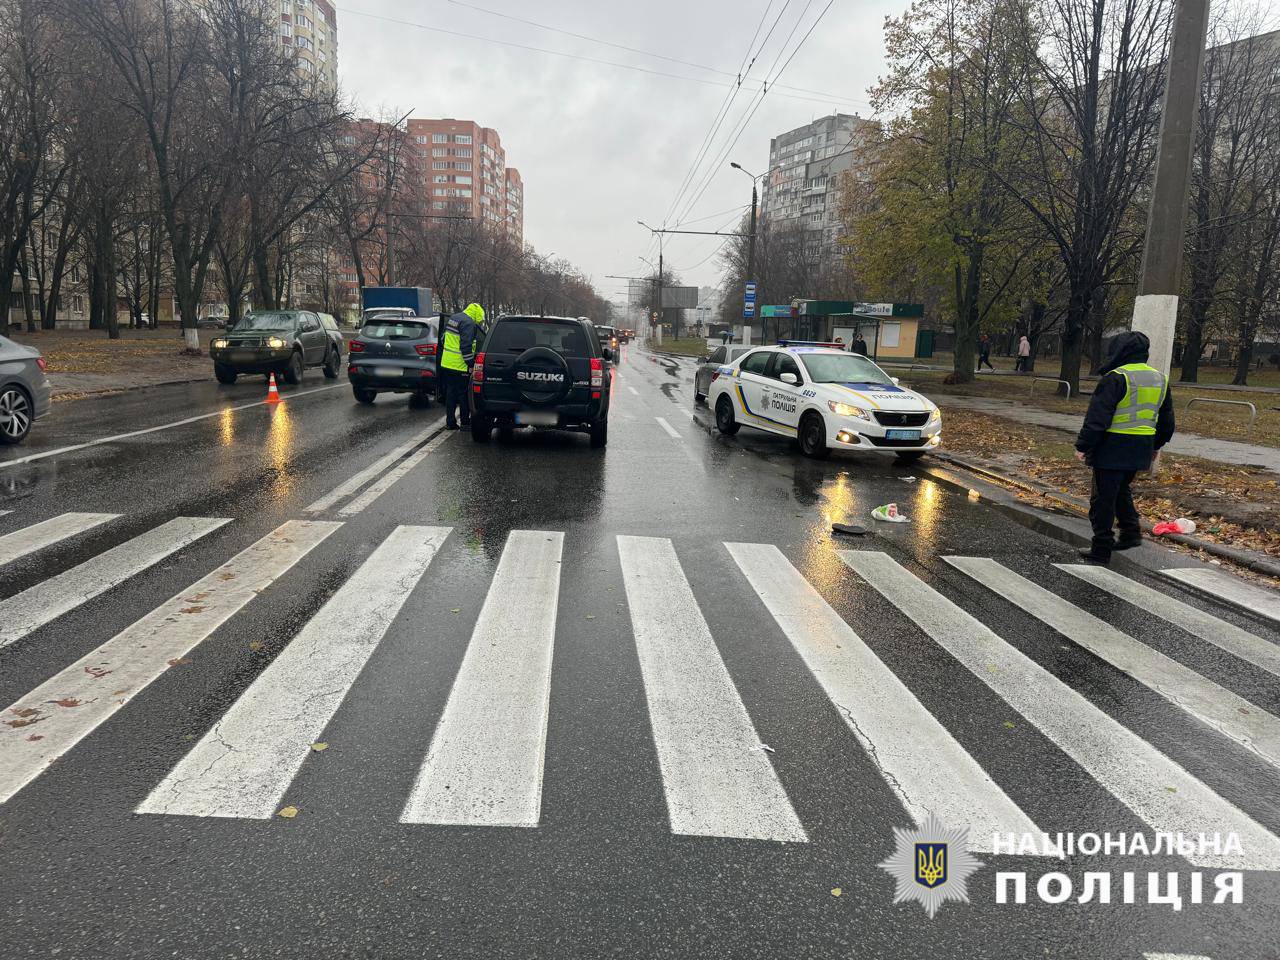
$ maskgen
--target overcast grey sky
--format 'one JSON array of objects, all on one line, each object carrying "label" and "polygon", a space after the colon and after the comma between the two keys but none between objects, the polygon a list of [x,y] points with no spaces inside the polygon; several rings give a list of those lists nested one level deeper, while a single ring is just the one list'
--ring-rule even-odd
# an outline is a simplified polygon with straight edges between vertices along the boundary
[{"label": "overcast grey sky", "polygon": [[[732,79],[721,74],[575,38],[472,9],[476,7],[736,74],[759,23],[765,23],[755,46],[774,28],[748,76],[748,83],[774,76],[829,0],[651,0],[645,3],[587,0],[338,0],[339,78],[366,113],[382,109],[426,117],[471,119],[499,131],[510,163],[521,171],[526,191],[525,238],[541,253],[566,257],[592,276],[599,290],[611,298],[625,285],[604,275],[643,273],[640,257],[658,249],[636,219],[660,226],[727,94]],[[667,223],[674,226],[682,214],[690,229],[723,229],[750,200],[749,179],[727,165],[733,159],[757,174],[767,167],[769,137],[837,110],[870,114],[865,93],[883,67],[882,25],[885,14],[899,14],[907,0],[832,0],[831,6],[773,88],[762,99],[748,84],[741,87],[695,181],[696,186],[731,139],[750,104],[760,104],[698,201],[685,213],[692,189]],[[666,258],[687,284],[716,284],[721,273],[713,253],[720,241],[712,237],[668,238]],[[702,83],[493,43],[502,41],[707,81]],[[441,30],[472,34],[489,40],[451,36]]]}]

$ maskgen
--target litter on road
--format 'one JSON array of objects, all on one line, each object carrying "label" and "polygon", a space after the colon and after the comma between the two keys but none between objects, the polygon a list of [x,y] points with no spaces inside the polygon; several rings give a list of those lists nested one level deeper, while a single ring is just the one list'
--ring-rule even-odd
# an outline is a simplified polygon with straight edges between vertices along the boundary
[{"label": "litter on road", "polygon": [[882,521],[898,523],[904,523],[909,522],[908,518],[900,513],[896,503],[889,503],[875,508],[871,512],[872,517],[878,521]]},{"label": "litter on road", "polygon": [[832,531],[836,533],[849,535],[860,536],[864,535],[868,533],[868,529],[859,525],[855,525],[839,523],[832,523]]}]

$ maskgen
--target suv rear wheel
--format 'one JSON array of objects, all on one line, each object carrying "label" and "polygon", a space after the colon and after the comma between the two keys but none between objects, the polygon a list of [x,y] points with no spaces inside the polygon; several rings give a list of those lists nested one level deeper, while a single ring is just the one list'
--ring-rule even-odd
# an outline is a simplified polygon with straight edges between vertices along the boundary
[{"label": "suv rear wheel", "polygon": [[491,422],[488,417],[473,412],[470,424],[471,435],[474,442],[479,443],[486,443],[490,440],[493,427]]},{"label": "suv rear wheel", "polygon": [[353,395],[356,401],[362,404],[371,405],[376,401],[376,391],[353,386]]},{"label": "suv rear wheel", "polygon": [[323,366],[323,373],[326,379],[335,379],[339,376],[340,360],[340,356],[337,349],[331,349],[327,354]]}]

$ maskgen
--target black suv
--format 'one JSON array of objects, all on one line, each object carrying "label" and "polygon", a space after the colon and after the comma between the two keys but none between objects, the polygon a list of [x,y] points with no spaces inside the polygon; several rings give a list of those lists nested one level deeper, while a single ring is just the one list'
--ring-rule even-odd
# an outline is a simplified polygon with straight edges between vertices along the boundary
[{"label": "black suv", "polygon": [[588,320],[560,317],[503,316],[496,320],[475,360],[470,391],[472,438],[477,442],[488,442],[494,427],[507,431],[518,425],[589,432],[592,448],[606,446],[613,352],[606,346],[602,347],[592,324]]}]

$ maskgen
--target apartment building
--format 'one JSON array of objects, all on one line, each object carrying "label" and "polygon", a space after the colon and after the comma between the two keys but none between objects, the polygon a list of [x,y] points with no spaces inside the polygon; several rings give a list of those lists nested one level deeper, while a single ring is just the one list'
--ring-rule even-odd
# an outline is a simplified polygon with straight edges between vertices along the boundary
[{"label": "apartment building", "polygon": [[507,166],[505,153],[498,132],[469,120],[445,119],[411,119],[407,121],[409,139],[422,161],[427,180],[425,186],[429,199],[429,213],[441,216],[462,216],[479,220],[495,229],[503,230],[517,243],[523,243],[523,184],[518,170]]},{"label": "apartment building", "polygon": [[806,258],[815,263],[834,255],[839,232],[839,183],[841,174],[866,165],[881,134],[881,124],[855,115],[833,114],[776,136],[771,141],[768,173],[764,178],[761,211],[762,222],[774,229],[790,226],[804,230]]},{"label": "apartment building", "polygon": [[281,46],[296,52],[298,69],[303,77],[315,79],[320,85],[330,90],[337,89],[337,32],[335,8],[326,0],[277,0],[280,25]]}]

